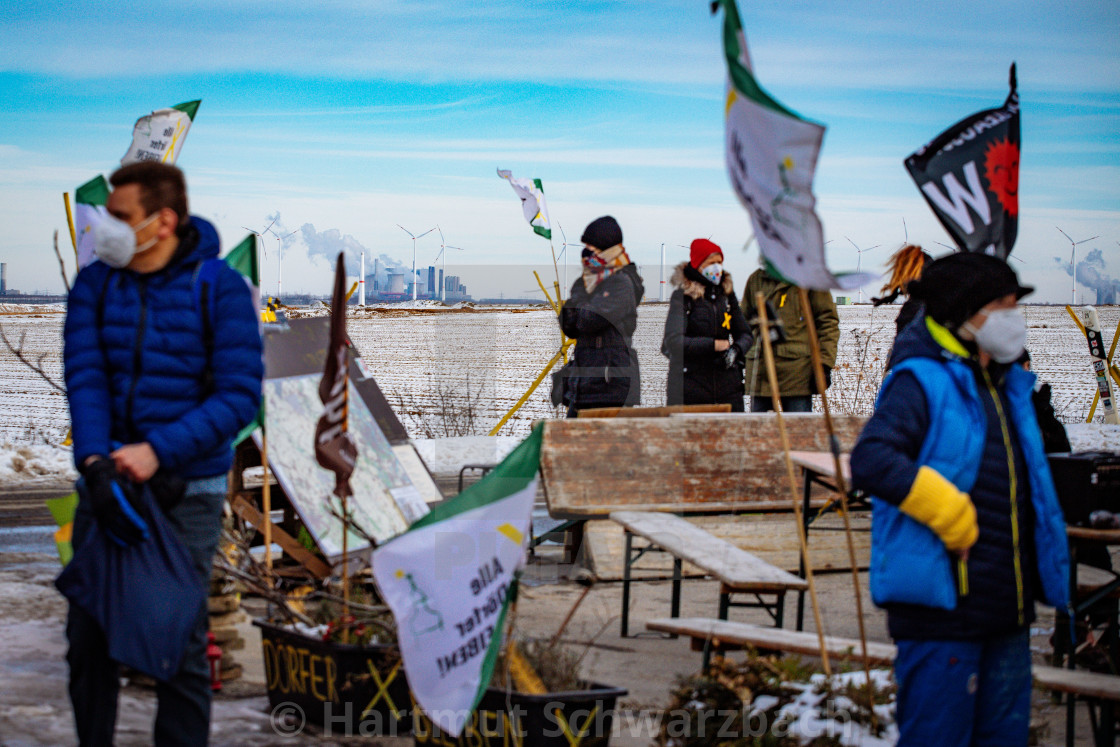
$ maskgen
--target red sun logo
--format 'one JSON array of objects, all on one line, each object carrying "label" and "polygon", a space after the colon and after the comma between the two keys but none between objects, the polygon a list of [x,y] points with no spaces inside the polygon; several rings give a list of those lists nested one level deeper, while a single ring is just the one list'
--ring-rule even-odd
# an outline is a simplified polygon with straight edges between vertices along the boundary
[{"label": "red sun logo", "polygon": [[1018,191],[1019,147],[1005,139],[993,141],[985,150],[985,177],[988,182],[990,191],[995,195],[1006,212],[1011,215],[1018,215]]}]

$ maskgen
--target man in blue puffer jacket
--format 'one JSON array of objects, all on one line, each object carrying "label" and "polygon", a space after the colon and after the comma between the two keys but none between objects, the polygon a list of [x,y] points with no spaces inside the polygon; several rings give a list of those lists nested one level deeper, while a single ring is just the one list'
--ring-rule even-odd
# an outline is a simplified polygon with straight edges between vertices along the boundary
[{"label": "man in blue puffer jacket", "polygon": [[[116,482],[149,483],[159,495],[169,522],[189,551],[196,570],[208,585],[211,561],[220,533],[220,518],[232,456],[231,440],[259,411],[263,370],[261,335],[251,293],[242,277],[223,263],[211,261],[211,272],[200,274],[202,264],[219,256],[219,239],[211,223],[188,215],[185,180],[177,168],[152,161],[125,166],[112,175],[107,217],[95,230],[97,260],[81,270],[70,293],[64,332],[64,366],[72,425],[74,458],[86,486],[75,517],[73,543],[77,550],[95,520],[107,531],[121,528],[112,490]],[[107,656],[104,633],[89,615],[72,604],[68,621],[70,691],[81,744],[112,744],[119,686],[117,667]],[[205,658],[206,610],[204,604],[177,675],[159,686],[155,744],[203,745],[208,739],[211,690],[208,664]],[[205,289],[195,287],[206,276]]]},{"label": "man in blue puffer jacket", "polygon": [[1003,260],[982,254],[960,253],[935,260],[910,287],[911,296],[922,299],[926,309],[897,337],[892,367],[883,384],[875,410],[851,456],[853,486],[873,495],[871,586],[873,601],[887,610],[889,631],[899,647],[895,667],[900,745],[1027,745],[1031,687],[1029,635],[1036,600],[1064,609],[1068,603],[1069,559],[1064,525],[1031,401],[1034,375],[1014,364],[1026,342],[1026,325],[1017,300],[1029,292]]}]

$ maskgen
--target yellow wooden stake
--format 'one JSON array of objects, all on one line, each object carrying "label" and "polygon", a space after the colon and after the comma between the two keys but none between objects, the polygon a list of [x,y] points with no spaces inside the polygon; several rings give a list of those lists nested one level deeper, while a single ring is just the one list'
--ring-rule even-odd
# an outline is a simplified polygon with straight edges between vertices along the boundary
[{"label": "yellow wooden stake", "polygon": [[527,694],[544,695],[547,691],[542,681],[514,641],[510,640],[507,646],[507,657],[509,665],[509,669],[516,691]]},{"label": "yellow wooden stake", "polygon": [[270,573],[273,567],[271,549],[272,532],[270,482],[267,451],[267,432],[262,422],[262,439],[261,454],[263,474],[262,493],[263,525],[263,540],[265,547],[265,559],[266,567]]},{"label": "yellow wooden stake", "polygon": [[867,691],[869,698],[867,705],[873,721],[876,717],[870,695],[871,691],[870,660],[867,649],[867,641],[863,616],[862,595],[859,580],[859,574],[848,510],[848,487],[842,471],[840,456],[840,448],[831,417],[826,388],[827,390],[815,320],[811,312],[809,295],[805,288],[799,287],[799,295],[802,309],[806,310],[805,317],[809,334],[812,361],[817,388],[820,393],[830,449],[833,459],[835,485],[839,497],[844,526],[854,591],[858,624]]},{"label": "yellow wooden stake", "polygon": [[73,249],[75,254],[75,258],[77,258],[76,232],[68,192],[64,192],[63,196],[65,209],[69,230],[71,236]]},{"label": "yellow wooden stake", "polygon": [[831,676],[829,655],[825,642],[825,637],[808,549],[801,509],[798,487],[793,464],[790,455],[790,445],[782,414],[773,350],[769,336],[769,328],[764,295],[757,291],[755,307],[758,311],[759,323],[759,333],[762,339],[765,362],[769,381],[774,411],[776,415],[787,471],[800,548],[806,571],[806,577],[818,638],[823,668],[826,676]]}]

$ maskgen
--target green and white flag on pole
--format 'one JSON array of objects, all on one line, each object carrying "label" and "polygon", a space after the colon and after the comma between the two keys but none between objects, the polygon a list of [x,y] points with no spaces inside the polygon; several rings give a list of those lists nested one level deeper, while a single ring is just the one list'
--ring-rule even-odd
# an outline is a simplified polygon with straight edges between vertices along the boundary
[{"label": "green and white flag on pole", "polygon": [[[224,259],[225,263],[242,275],[250,289],[252,296],[254,309],[260,309],[259,290],[259,260],[255,234],[249,234],[245,239],[227,253]],[[235,447],[264,423],[264,402],[263,397],[257,414],[252,421],[243,428],[235,437],[232,443]]]},{"label": "green and white flag on pole", "polygon": [[517,571],[523,566],[530,532],[530,517],[537,487],[543,426],[538,424],[527,439],[487,476],[456,497],[436,507],[405,532],[372,552],[373,574],[382,596],[396,618],[400,651],[414,699],[443,733],[458,737],[469,720],[490,679],[501,643],[507,610],[515,593]]},{"label": "green and white flag on pole", "polygon": [[551,239],[551,230],[549,216],[541,179],[518,179],[513,177],[511,171],[498,169],[498,176],[508,181],[522,202],[523,214],[535,232],[547,239]]},{"label": "green and white flag on pole", "polygon": [[94,260],[94,244],[93,229],[107,213],[106,205],[110,190],[109,185],[104,176],[99,175],[77,188],[75,192],[75,209],[74,213],[76,244],[78,266],[79,270]]},{"label": "green and white flag on pole", "polygon": [[176,162],[201,101],[197,100],[182,103],[170,108],[160,109],[139,118],[134,125],[133,143],[121,161],[121,166],[142,161],[157,161],[172,164]]},{"label": "green and white flag on pole", "polygon": [[250,234],[227,253],[224,259],[227,265],[236,270],[245,278],[255,292],[259,287],[259,264],[258,251],[256,243],[256,235]]},{"label": "green and white flag on pole", "polygon": [[812,183],[825,129],[822,125],[803,119],[773,98],[758,84],[752,72],[746,41],[735,0],[715,0],[712,4],[713,13],[722,5],[724,12],[723,41],[729,77],[725,105],[725,125],[726,161],[731,184],[739,200],[749,213],[762,254],[778,273],[793,284],[811,289],[857,288],[871,276],[834,275],[826,265],[821,222],[816,214]]}]

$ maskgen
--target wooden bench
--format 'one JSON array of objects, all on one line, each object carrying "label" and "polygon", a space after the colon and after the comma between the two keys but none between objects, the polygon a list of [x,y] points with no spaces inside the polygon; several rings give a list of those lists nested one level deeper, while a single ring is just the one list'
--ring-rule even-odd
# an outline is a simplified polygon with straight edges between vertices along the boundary
[{"label": "wooden bench", "polygon": [[[703,652],[703,669],[707,669],[711,653],[752,648],[762,651],[776,651],[808,656],[820,656],[819,638],[814,633],[785,630],[745,623],[705,618],[663,618],[648,621],[646,626],[649,630],[691,638],[692,648]],[[1066,731],[1066,745],[1074,745],[1074,704],[1077,696],[1089,702],[1095,745],[1113,745],[1115,737],[1115,704],[1120,702],[1120,676],[1034,664],[1031,677],[1038,688],[1069,694]],[[859,661],[862,657],[860,641],[853,639],[825,636],[825,647],[830,657],[840,660]],[[867,645],[869,661],[876,666],[892,666],[897,648],[891,644],[869,641]],[[1099,719],[1093,710],[1099,710]]]},{"label": "wooden bench", "polygon": [[[794,653],[806,656],[820,656],[819,637],[813,633],[789,630],[746,623],[706,618],[662,618],[648,621],[645,627],[654,631],[689,637],[694,650],[703,651],[703,668],[707,668],[711,653],[746,648]],[[830,657],[840,660],[862,660],[861,642],[854,639],[826,636],[825,645]],[[867,645],[870,662],[878,666],[891,666],[897,651],[894,645],[868,641]]]},{"label": "wooden bench", "polygon": [[[660,551],[672,555],[674,564],[671,604],[671,617],[679,617],[682,561],[687,561],[720,582],[719,619],[726,620],[730,606],[762,608],[774,619],[775,626],[780,628],[783,624],[784,598],[787,591],[801,591],[808,588],[805,580],[766,562],[726,541],[716,537],[674,514],[653,512],[619,511],[611,513],[610,518],[622,526],[625,532],[625,547],[621,620],[621,637],[628,637],[631,573],[632,564],[647,551]],[[732,601],[733,594],[749,594],[754,596],[755,602]],[[639,537],[647,542],[644,546],[634,548],[634,537]],[[773,601],[764,600],[764,596],[773,596]]]},{"label": "wooden bench", "polygon": [[1109,674],[1047,666],[1034,666],[1032,672],[1035,684],[1042,688],[1068,695],[1067,707],[1066,744],[1071,747],[1074,743],[1074,727],[1075,705],[1077,697],[1087,700],[1090,710],[1090,718],[1095,745],[1114,745],[1116,735],[1115,722],[1115,704],[1120,701],[1120,676]]}]

